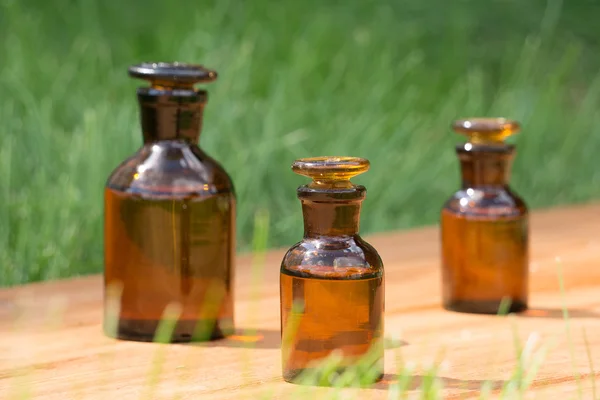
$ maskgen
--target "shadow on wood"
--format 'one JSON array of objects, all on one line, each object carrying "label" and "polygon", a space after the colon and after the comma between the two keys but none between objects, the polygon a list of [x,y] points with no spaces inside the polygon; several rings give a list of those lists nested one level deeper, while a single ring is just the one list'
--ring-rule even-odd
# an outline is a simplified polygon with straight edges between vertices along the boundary
[{"label": "shadow on wood", "polygon": [[[235,334],[222,339],[205,342],[195,342],[184,344],[185,345],[204,347],[228,347],[266,349],[279,349],[281,346],[281,336],[279,330],[253,329],[236,329]],[[408,343],[402,340],[397,340],[385,339],[385,349],[392,349],[407,345]]]},{"label": "shadow on wood", "polygon": [[[534,318],[563,319],[563,309],[559,308],[533,308],[528,310],[521,313],[515,314],[515,316],[523,318]],[[568,318],[572,319],[575,318],[600,318],[600,313],[589,309],[577,308],[571,309],[567,308]]]},{"label": "shadow on wood", "polygon": [[[505,383],[505,381],[499,380],[493,380],[489,381],[483,380],[464,380],[439,376],[435,378],[440,381],[444,388],[448,388],[468,390],[479,391],[486,382],[491,385],[491,390],[500,390]],[[382,380],[370,388],[372,389],[387,390],[399,381],[397,375],[389,374],[385,374]],[[410,378],[406,389],[411,390],[416,390],[423,387],[424,382],[432,378],[420,375],[415,375]]]},{"label": "shadow on wood", "polygon": [[276,349],[281,347],[281,338],[279,330],[255,329],[236,329],[234,334],[223,339],[205,342],[192,342],[185,345],[204,347],[230,347],[245,348],[268,349]]},{"label": "shadow on wood", "polygon": [[[474,391],[478,392],[482,389],[483,385],[487,383],[492,391],[500,390],[506,382],[502,380],[466,380],[437,376],[435,379],[445,388],[460,389],[468,391]],[[375,390],[382,390],[386,391],[392,389],[394,385],[398,383],[398,376],[394,374],[384,374],[383,379],[372,386],[361,386],[358,384],[355,386],[343,386],[345,387]],[[403,386],[403,390],[415,391],[432,384],[426,381],[432,381],[431,377],[420,375],[412,375]],[[464,396],[463,392],[460,396]]]}]

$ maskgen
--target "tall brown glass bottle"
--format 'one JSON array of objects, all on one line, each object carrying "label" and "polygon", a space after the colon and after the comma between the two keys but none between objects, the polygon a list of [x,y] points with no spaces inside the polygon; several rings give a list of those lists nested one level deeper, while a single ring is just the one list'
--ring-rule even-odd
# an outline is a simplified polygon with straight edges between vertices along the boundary
[{"label": "tall brown glass bottle", "polygon": [[384,278],[383,264],[376,250],[359,236],[359,221],[361,204],[366,194],[366,187],[353,185],[349,179],[368,170],[369,162],[365,159],[346,157],[317,157],[297,160],[292,167],[295,173],[310,177],[314,181],[297,189],[304,216],[304,238],[286,253],[281,266],[280,280],[283,378],[287,381],[294,381],[302,372],[310,370],[314,365],[337,350],[342,356],[341,371],[358,360],[367,358],[373,362],[372,368],[383,373],[383,352]]},{"label": "tall brown glass bottle", "polygon": [[517,122],[501,119],[476,118],[456,121],[453,125],[454,130],[468,137],[468,142],[457,146],[456,151],[461,164],[462,186],[446,203],[441,213],[443,304],[446,309],[464,312],[494,314],[498,313],[503,299],[509,306],[507,312],[518,312],[526,310],[528,299],[528,212],[525,202],[509,188],[510,167],[515,153],[515,146],[503,142],[505,138],[518,132],[520,128]]},{"label": "tall brown glass bottle", "polygon": [[[235,196],[231,179],[221,166],[197,146],[202,123],[203,109],[207,100],[207,91],[194,89],[194,84],[213,81],[217,74],[199,65],[175,63],[148,63],[130,67],[130,76],[150,81],[150,87],[140,87],[137,92],[141,113],[143,146],[114,170],[107,181],[105,192],[105,310],[108,310],[109,295],[115,287],[120,289],[119,311],[117,317],[116,336],[124,340],[152,341],[168,304],[177,304],[180,314],[170,341],[179,342],[219,338],[233,331],[233,274],[235,239]],[[105,314],[105,333],[112,336],[107,319],[113,317]]]}]

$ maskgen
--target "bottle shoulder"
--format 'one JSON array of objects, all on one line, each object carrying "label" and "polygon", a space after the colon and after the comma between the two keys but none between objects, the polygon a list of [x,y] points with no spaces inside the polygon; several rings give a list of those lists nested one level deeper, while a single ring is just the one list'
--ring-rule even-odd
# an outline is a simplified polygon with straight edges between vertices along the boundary
[{"label": "bottle shoulder", "polygon": [[311,277],[329,279],[353,279],[370,276],[376,277],[383,275],[383,263],[376,250],[356,234],[348,237],[327,237],[305,238],[290,248],[284,256],[281,266],[281,272],[286,274],[303,277]]},{"label": "bottle shoulder", "polygon": [[197,146],[179,142],[158,142],[143,146],[134,154],[121,163],[111,174],[107,181],[106,186],[115,190],[166,193],[189,193],[212,194],[234,192],[232,180],[220,164],[201,150]]},{"label": "bottle shoulder", "polygon": [[453,194],[445,203],[443,209],[443,211],[464,214],[493,216],[514,215],[512,216],[524,215],[528,213],[528,209],[525,201],[508,187],[502,188],[474,188],[462,189]]}]

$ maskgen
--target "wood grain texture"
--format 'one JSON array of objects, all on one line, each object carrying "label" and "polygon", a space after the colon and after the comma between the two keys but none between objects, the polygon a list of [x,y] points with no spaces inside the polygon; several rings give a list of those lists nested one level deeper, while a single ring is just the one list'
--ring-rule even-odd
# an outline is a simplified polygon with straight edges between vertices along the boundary
[{"label": "wood grain texture", "polygon": [[[416,367],[409,386],[416,397],[426,369],[442,354],[443,360],[439,373],[446,399],[477,398],[482,383],[490,379],[496,388],[509,378],[516,368],[515,331],[522,344],[534,348],[547,347],[544,360],[529,391],[532,398],[548,399],[593,398],[594,381],[600,392],[600,204],[594,204],[533,212],[531,223],[531,310],[524,315],[505,317],[473,315],[447,312],[440,308],[439,236],[437,226],[366,237],[380,252],[386,267],[386,335],[401,338],[404,345],[386,350],[386,375],[383,382],[370,389],[345,389],[343,393],[360,399],[387,399],[399,356],[404,364]],[[95,276],[9,288],[0,291],[0,399],[7,399],[12,394],[29,392],[32,398],[57,399],[194,399],[323,398],[332,393],[332,389],[304,387],[283,382],[280,373],[280,352],[278,272],[284,249],[266,253],[263,263],[253,270],[251,255],[239,256],[237,264],[235,312],[239,334],[230,339],[195,345],[165,345],[119,341],[104,337],[101,331],[102,295],[101,276]],[[564,322],[562,312],[563,300],[569,311],[569,324]],[[564,284],[565,297],[560,292],[559,271]],[[160,370],[153,370],[153,365],[162,365]]]}]

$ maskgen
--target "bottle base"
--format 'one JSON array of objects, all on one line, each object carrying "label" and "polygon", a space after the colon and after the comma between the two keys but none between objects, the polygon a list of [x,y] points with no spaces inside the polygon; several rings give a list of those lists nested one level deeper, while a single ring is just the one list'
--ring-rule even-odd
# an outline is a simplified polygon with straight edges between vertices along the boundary
[{"label": "bottle base", "polygon": [[[452,301],[444,302],[443,308],[449,311],[477,314],[498,314],[501,310],[502,300],[456,300]],[[520,301],[515,301],[510,303],[509,307],[506,309],[506,313],[518,313],[526,311],[528,307],[527,303]]]},{"label": "bottle base", "polygon": [[[208,322],[183,320],[177,322],[168,341],[170,343],[178,343],[201,342],[216,340],[221,339],[233,334],[233,324],[227,324],[228,328],[224,328],[220,325],[214,326],[214,321],[209,324]],[[105,326],[104,331],[105,335],[116,339],[129,341],[146,342],[153,342],[157,340],[164,340],[164,338],[157,338],[156,335],[161,320],[147,320],[119,319],[116,333],[107,331]],[[204,325],[206,329],[200,328]]]},{"label": "bottle base", "polygon": [[[329,377],[317,374],[315,369],[311,368],[288,370],[283,372],[283,378],[287,383],[314,386],[333,386],[337,383],[337,378],[343,374],[346,370],[345,368],[339,368],[334,371],[328,371]],[[383,372],[375,373],[374,377],[367,382],[363,383],[345,382],[344,386],[353,387],[351,386],[362,387],[372,385],[382,380],[384,376]]]}]

